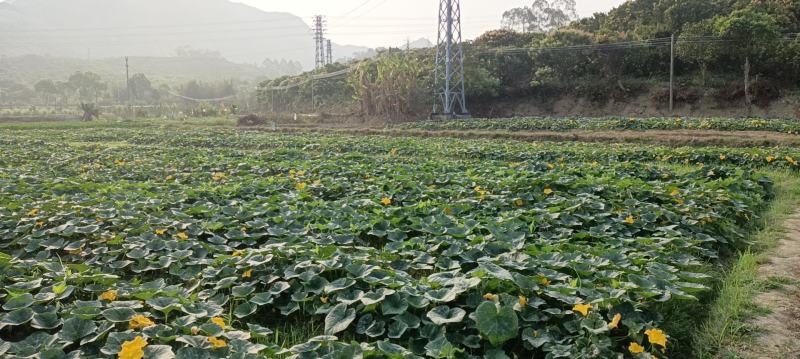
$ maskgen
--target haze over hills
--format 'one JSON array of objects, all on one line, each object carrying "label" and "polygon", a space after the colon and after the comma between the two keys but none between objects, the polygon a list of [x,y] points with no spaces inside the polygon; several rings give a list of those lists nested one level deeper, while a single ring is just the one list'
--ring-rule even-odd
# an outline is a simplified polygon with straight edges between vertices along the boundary
[{"label": "haze over hills", "polygon": [[[267,12],[245,5],[223,0],[8,0],[0,4],[0,56],[16,56],[32,54],[74,58],[91,59],[127,56],[162,57],[175,56],[177,48],[217,51],[226,59],[237,63],[260,64],[266,59],[297,61],[306,69],[314,65],[314,42],[309,26],[302,18],[287,13]],[[363,47],[333,44],[334,58],[346,58],[369,50]]]}]

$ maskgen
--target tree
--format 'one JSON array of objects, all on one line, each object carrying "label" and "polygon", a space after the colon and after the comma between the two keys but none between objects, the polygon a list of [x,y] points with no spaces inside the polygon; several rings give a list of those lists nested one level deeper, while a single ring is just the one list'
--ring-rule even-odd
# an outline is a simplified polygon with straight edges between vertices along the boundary
[{"label": "tree", "polygon": [[158,101],[160,97],[158,91],[152,87],[152,85],[148,78],[143,73],[138,73],[131,76],[129,82],[131,96],[131,100],[136,101],[141,101],[149,103]]},{"label": "tree", "polygon": [[69,77],[68,82],[69,87],[77,91],[78,95],[81,100],[85,100],[97,102],[99,95],[106,90],[107,86],[98,74],[91,72],[77,72]]},{"label": "tree", "polygon": [[728,16],[718,18],[715,23],[716,31],[718,35],[732,41],[737,46],[729,46],[732,55],[739,58],[743,57],[745,62],[744,67],[745,101],[749,111],[752,101],[749,90],[750,84],[751,57],[769,48],[781,37],[780,28],[772,17],[766,14],[749,9],[736,10]]},{"label": "tree", "polygon": [[34,86],[34,89],[41,97],[44,100],[45,104],[49,104],[51,98],[57,96],[60,92],[54,81],[49,79],[47,79],[38,81]]},{"label": "tree", "polygon": [[719,56],[720,48],[716,43],[692,41],[692,38],[714,35],[714,23],[711,19],[692,24],[687,24],[683,29],[678,40],[678,56],[683,59],[698,66],[701,74],[701,86],[705,86],[708,67],[711,62]]},{"label": "tree", "polygon": [[504,12],[503,17],[503,22],[506,27],[510,29],[520,29],[524,32],[536,32],[543,33],[561,27],[565,26],[578,18],[575,0],[534,0],[531,6],[516,8]]}]

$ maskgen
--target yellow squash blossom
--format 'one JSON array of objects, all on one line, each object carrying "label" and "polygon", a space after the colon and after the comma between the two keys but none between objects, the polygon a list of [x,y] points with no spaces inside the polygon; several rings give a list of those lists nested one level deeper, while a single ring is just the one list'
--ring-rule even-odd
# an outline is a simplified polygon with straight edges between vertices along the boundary
[{"label": "yellow squash blossom", "polygon": [[392,204],[392,200],[389,198],[385,197],[381,199],[381,203],[386,206],[390,205]]},{"label": "yellow squash blossom", "polygon": [[192,326],[194,327],[191,327],[190,332],[193,334],[191,335],[196,335],[200,332],[200,328],[196,326]]},{"label": "yellow squash blossom", "polygon": [[143,350],[147,345],[147,341],[140,336],[136,336],[133,340],[123,342],[120,350],[118,353],[118,359],[139,359],[143,358],[144,354]]},{"label": "yellow squash blossom", "polygon": [[720,155],[719,157],[721,161],[724,161],[728,158],[724,155]]},{"label": "yellow squash blossom", "polygon": [[300,182],[296,184],[295,187],[296,190],[301,191],[305,189],[307,185],[305,182]]},{"label": "yellow squash blossom", "polygon": [[614,329],[618,328],[620,322],[622,317],[620,313],[617,313],[612,319],[608,326],[609,329]]},{"label": "yellow squash blossom", "polygon": [[548,169],[552,170],[556,167],[555,166],[554,164],[548,163],[547,166]]},{"label": "yellow squash blossom", "polygon": [[553,190],[551,188],[547,187],[545,188],[544,188],[543,192],[545,195],[549,195],[553,194]]},{"label": "yellow squash blossom", "polygon": [[327,304],[329,301],[329,297],[325,296],[321,296],[323,297],[320,297],[320,301],[324,304]]},{"label": "yellow squash blossom", "polygon": [[111,301],[115,301],[117,298],[117,291],[113,290],[109,290],[109,291],[104,292],[100,295],[100,299],[102,300]]},{"label": "yellow squash blossom", "polygon": [[223,348],[227,346],[226,342],[224,340],[216,338],[217,337],[207,337],[208,340],[211,344],[214,349]]},{"label": "yellow squash blossom", "polygon": [[776,157],[772,156],[767,156],[766,159],[767,162],[770,163],[774,162],[776,159]]},{"label": "yellow squash blossom", "polygon": [[662,330],[658,329],[649,329],[644,332],[648,337],[649,343],[654,344],[660,345],[661,347],[666,348],[667,342],[667,338],[665,334]]},{"label": "yellow squash blossom", "polygon": [[35,209],[31,209],[27,214],[29,217],[33,217],[38,215],[40,211],[38,208],[33,208]]},{"label": "yellow squash blossom", "polygon": [[631,342],[628,349],[631,353],[636,354],[643,353],[645,349],[644,347],[635,342]]},{"label": "yellow squash blossom", "polygon": [[116,160],[114,161],[115,165],[120,166],[122,166],[126,164],[127,163],[123,160]]},{"label": "yellow squash blossom", "polygon": [[587,316],[589,312],[592,308],[592,304],[577,304],[571,309],[576,312],[580,312],[583,316]]},{"label": "yellow squash blossom", "polygon": [[167,231],[167,229],[156,229],[155,232],[156,235],[164,235]]},{"label": "yellow squash blossom", "polygon": [[242,274],[242,278],[251,278],[253,270],[251,269],[246,271]]},{"label": "yellow squash blossom", "polygon": [[551,282],[548,278],[542,278],[542,281],[541,279],[540,284],[545,285],[543,286],[548,286],[552,283]]},{"label": "yellow squash blossom", "polygon": [[392,156],[396,156],[398,152],[399,151],[395,148],[392,148],[389,153]]},{"label": "yellow squash blossom", "polygon": [[487,293],[482,297],[486,300],[491,301],[497,301],[499,300],[499,296],[491,293]]},{"label": "yellow squash blossom", "polygon": [[187,240],[189,238],[187,233],[185,232],[181,232],[176,235],[178,239],[183,240]]},{"label": "yellow squash blossom", "polygon": [[44,227],[45,223],[44,221],[38,221],[35,223],[36,227]]},{"label": "yellow squash blossom", "polygon": [[232,256],[237,257],[241,257],[245,254],[244,251],[238,250],[237,250],[232,253]]},{"label": "yellow squash blossom", "polygon": [[224,329],[226,325],[224,319],[220,317],[213,317],[212,319],[211,317],[211,322]]},{"label": "yellow squash blossom", "polygon": [[167,181],[171,181],[175,179],[176,178],[172,175],[168,175],[165,179]]},{"label": "yellow squash blossom", "polygon": [[519,305],[522,307],[524,307],[528,304],[528,300],[526,296],[520,295],[519,298]]},{"label": "yellow squash blossom", "polygon": [[626,223],[631,225],[635,223],[635,218],[631,215],[629,215],[625,220]]},{"label": "yellow squash blossom", "polygon": [[142,315],[135,315],[134,317],[130,319],[129,324],[129,329],[135,330],[149,327],[155,325],[155,323],[150,319]]},{"label": "yellow squash blossom", "polygon": [[786,161],[795,166],[798,166],[798,162],[790,156],[787,156],[785,157]]},{"label": "yellow squash blossom", "polygon": [[671,196],[675,197],[680,195],[680,191],[678,189],[674,189],[671,193]]},{"label": "yellow squash blossom", "polygon": [[524,205],[524,201],[522,199],[519,199],[515,200],[515,205],[519,207],[520,207]]},{"label": "yellow squash blossom", "polygon": [[219,172],[214,172],[212,175],[212,179],[215,181],[219,182],[225,179],[226,176],[225,173]]}]

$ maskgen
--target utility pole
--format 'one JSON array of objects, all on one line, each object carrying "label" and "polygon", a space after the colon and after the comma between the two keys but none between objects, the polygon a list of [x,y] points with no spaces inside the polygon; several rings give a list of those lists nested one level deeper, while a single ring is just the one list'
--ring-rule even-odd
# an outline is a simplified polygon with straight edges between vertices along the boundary
[{"label": "utility pole", "polygon": [[434,103],[432,116],[443,116],[447,118],[464,117],[470,117],[466,108],[464,76],[462,39],[461,34],[461,21],[460,0],[440,0],[437,49],[436,54],[436,63],[434,73],[435,84]]},{"label": "utility pole", "polygon": [[315,59],[315,67],[320,68],[325,66],[326,59],[325,54],[325,40],[324,36],[325,28],[325,21],[324,16],[318,15],[314,17],[314,29],[315,51],[316,58]]},{"label": "utility pole", "polygon": [[326,47],[327,64],[333,64],[332,45],[332,43],[330,39],[329,38],[326,42],[327,48]]},{"label": "utility pole", "polygon": [[675,37],[674,32],[671,36],[670,51],[670,95],[669,104],[670,114],[674,113],[674,76],[675,54]]},{"label": "utility pole", "polygon": [[126,99],[128,103],[130,105],[131,95],[130,79],[129,74],[129,60],[127,56],[125,57],[126,77]]}]

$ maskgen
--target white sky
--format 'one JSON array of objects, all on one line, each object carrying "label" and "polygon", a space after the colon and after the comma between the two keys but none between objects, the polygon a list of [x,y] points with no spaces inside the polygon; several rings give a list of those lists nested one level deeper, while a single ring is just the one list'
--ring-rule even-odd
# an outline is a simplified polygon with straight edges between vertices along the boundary
[{"label": "white sky", "polygon": [[[328,38],[340,44],[349,44],[373,47],[388,46],[398,46],[408,39],[415,40],[423,36],[434,42],[436,41],[436,25],[439,0],[234,0],[268,11],[280,11],[287,12],[300,16],[309,23],[313,15],[326,15],[328,22]],[[472,39],[486,31],[500,27],[502,13],[508,9],[531,4],[531,0],[462,0],[462,30],[464,39]],[[579,16],[589,16],[595,12],[604,12],[625,2],[625,0],[577,0]]]}]

